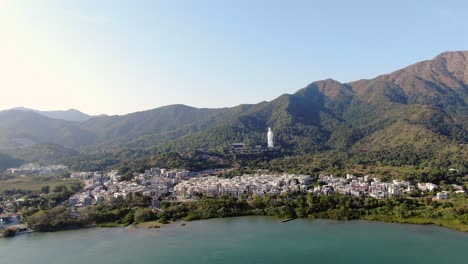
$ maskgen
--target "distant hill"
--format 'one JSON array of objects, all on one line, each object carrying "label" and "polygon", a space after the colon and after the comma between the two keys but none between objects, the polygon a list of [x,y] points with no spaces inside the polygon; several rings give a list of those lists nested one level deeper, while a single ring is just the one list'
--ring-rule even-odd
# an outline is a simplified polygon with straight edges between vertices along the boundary
[{"label": "distant hill", "polygon": [[77,147],[81,145],[85,145],[94,143],[95,135],[79,126],[79,123],[50,118],[34,112],[14,110],[10,110],[0,112],[0,149],[12,149],[26,147],[36,144],[45,143],[54,144],[71,147]]},{"label": "distant hill", "polygon": [[81,124],[80,127],[89,131],[97,135],[97,140],[103,148],[119,145],[125,145],[133,147],[145,147],[181,137],[190,133],[201,131],[214,126],[219,125],[232,118],[252,106],[244,105],[232,108],[211,109],[203,108],[196,108],[183,105],[170,105],[146,111],[138,112],[120,116],[102,116],[93,118]]},{"label": "distant hill", "polygon": [[50,118],[63,120],[77,122],[83,122],[89,120],[92,116],[86,114],[79,111],[75,109],[53,111],[42,111],[21,107],[10,109],[13,110],[25,111],[34,112],[48,117]]},{"label": "distant hill", "polygon": [[77,157],[81,154],[78,151],[58,145],[52,144],[37,144],[32,146],[31,146],[14,150],[7,151],[9,155],[26,162],[38,162],[44,164],[59,164]]},{"label": "distant hill", "polygon": [[155,149],[159,151],[183,151],[198,148],[213,148],[222,149],[233,142],[243,142],[251,145],[266,144],[266,133],[268,126],[274,130],[278,150],[286,155],[298,155],[316,153],[343,153],[357,163],[380,162],[393,165],[426,163],[436,161],[448,165],[456,163],[468,164],[468,56],[468,52],[444,52],[433,59],[417,63],[397,71],[368,80],[361,80],[349,83],[341,83],[331,79],[314,82],[293,94],[284,94],[269,102],[218,109],[195,108],[183,105],[172,105],[121,116],[98,116],[79,123],[53,119],[35,113],[20,111],[0,111],[0,148],[28,147],[35,144],[55,144],[88,152],[95,152],[118,148]]},{"label": "distant hill", "polygon": [[0,153],[0,172],[1,172],[9,168],[20,166],[23,162],[22,160],[16,159],[6,154]]},{"label": "distant hill", "polygon": [[390,164],[418,164],[424,161],[436,159],[447,164],[468,162],[468,150],[466,146],[468,142],[468,52],[446,52],[429,61],[424,61],[395,72],[368,80],[363,80],[344,84],[330,79],[313,83],[291,95],[283,95],[272,101],[261,103],[252,107],[235,118],[219,126],[183,137],[160,145],[165,150],[182,150],[200,146],[211,148],[239,141],[252,144],[266,143],[266,127],[272,127],[276,135],[276,143],[283,151],[292,155],[332,151],[346,153],[357,162],[380,161]]}]

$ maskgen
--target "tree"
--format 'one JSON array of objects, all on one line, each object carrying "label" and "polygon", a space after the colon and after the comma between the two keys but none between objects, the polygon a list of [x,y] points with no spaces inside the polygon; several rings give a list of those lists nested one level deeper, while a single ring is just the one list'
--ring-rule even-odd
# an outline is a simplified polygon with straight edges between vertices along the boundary
[{"label": "tree", "polygon": [[12,229],[8,229],[10,228],[6,229],[3,233],[3,237],[7,238],[10,237],[14,237],[16,235],[16,231]]},{"label": "tree", "polygon": [[156,215],[153,213],[151,209],[145,208],[139,208],[134,214],[134,223],[136,224],[145,222],[152,221],[156,219]]},{"label": "tree", "polygon": [[310,193],[308,193],[307,196],[307,204],[309,211],[312,211],[313,210],[315,205],[315,201],[314,201],[315,199],[314,194]]},{"label": "tree", "polygon": [[41,189],[41,192],[47,194],[50,192],[50,186],[46,185],[47,186],[43,186]]},{"label": "tree", "polygon": [[58,185],[53,188],[53,192],[58,193],[67,191],[67,187],[63,185]]}]

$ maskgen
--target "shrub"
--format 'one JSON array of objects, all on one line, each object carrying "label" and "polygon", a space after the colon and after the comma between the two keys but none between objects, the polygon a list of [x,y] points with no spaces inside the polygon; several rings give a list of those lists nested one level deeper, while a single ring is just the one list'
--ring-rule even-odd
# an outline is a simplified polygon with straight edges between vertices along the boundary
[{"label": "shrub", "polygon": [[14,237],[16,235],[16,231],[12,229],[6,229],[3,233],[3,237],[7,238],[10,237]]}]

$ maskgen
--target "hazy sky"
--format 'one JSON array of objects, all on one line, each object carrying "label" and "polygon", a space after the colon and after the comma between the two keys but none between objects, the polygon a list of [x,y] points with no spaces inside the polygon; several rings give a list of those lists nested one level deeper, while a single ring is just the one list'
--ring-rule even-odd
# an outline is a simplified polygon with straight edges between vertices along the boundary
[{"label": "hazy sky", "polygon": [[325,1],[223,0],[203,1],[79,0],[0,0],[0,109],[22,106],[42,110],[50,110],[75,108],[90,114],[122,114],[177,103],[201,107],[219,107],[270,100],[284,93],[292,93],[313,81],[332,78],[343,82],[375,77],[421,60],[429,59],[446,50],[468,50],[468,4],[464,1],[386,1]]}]

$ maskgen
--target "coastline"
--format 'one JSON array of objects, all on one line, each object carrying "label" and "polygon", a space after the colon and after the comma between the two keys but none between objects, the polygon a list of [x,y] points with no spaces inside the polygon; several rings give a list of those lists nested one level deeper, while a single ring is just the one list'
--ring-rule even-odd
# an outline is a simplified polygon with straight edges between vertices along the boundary
[{"label": "coastline", "polygon": [[215,217],[202,219],[184,220],[180,219],[167,223],[161,223],[158,221],[152,221],[129,225],[125,225],[112,223],[106,223],[94,224],[81,227],[74,226],[58,230],[46,231],[35,231],[29,232],[45,233],[63,231],[76,230],[94,228],[111,228],[134,229],[156,229],[163,228],[166,226],[178,224],[184,226],[192,222],[212,219],[233,218],[254,216],[259,217],[274,217],[280,223],[294,222],[293,220],[301,219],[318,220],[330,220],[343,222],[354,221],[371,221],[387,223],[416,225],[425,226],[432,225],[447,228],[456,231],[460,231],[464,233],[468,233],[468,225],[458,224],[451,221],[439,219],[423,218],[416,217],[410,218],[396,218],[384,215],[370,215],[355,219],[335,219],[311,216],[305,217],[300,217],[284,219],[279,217],[257,214],[243,214],[243,215],[224,217]]},{"label": "coastline", "polygon": [[[331,220],[344,222],[351,221],[373,221],[386,223],[403,224],[417,225],[424,226],[431,225],[448,228],[449,229],[466,233],[468,233],[468,225],[458,224],[451,222],[453,221],[442,220],[427,218],[420,218],[416,217],[410,218],[392,218],[391,216],[379,215],[371,215],[361,218],[344,220],[342,219],[336,219],[316,217],[312,216],[306,217],[297,217],[284,219],[274,216],[278,221],[280,223],[295,222],[292,220],[303,219],[310,219]],[[107,228],[116,228],[120,227],[123,228],[127,227],[136,228],[146,228],[150,229],[155,228],[162,228],[167,225],[178,224],[176,223],[182,222],[181,225],[183,225],[195,221],[200,221],[212,219],[230,218],[245,217],[253,216],[262,217],[272,217],[272,216],[256,214],[247,214],[245,215],[234,216],[224,217],[218,217],[202,219],[190,220],[187,221],[183,220],[178,220],[165,224],[160,223],[157,221],[153,221],[142,223],[136,225],[122,226],[110,226]],[[150,224],[156,222],[160,226],[156,227],[147,226],[146,223]],[[97,227],[103,227],[98,225]]]},{"label": "coastline", "polygon": [[404,224],[421,225],[434,225],[443,227],[462,232],[468,233],[468,225],[460,224],[453,221],[446,220],[442,219],[438,219],[418,217],[404,218],[395,218],[390,216],[382,215],[370,215],[368,216],[364,216],[361,220],[377,221],[381,222],[394,223]]},{"label": "coastline", "polygon": [[[308,194],[307,196],[297,195],[274,197],[255,197],[250,201],[231,197],[211,198],[201,198],[198,202],[188,203],[168,203],[162,204],[162,210],[155,211],[147,207],[143,207],[139,197],[126,200],[124,204],[105,204],[99,207],[91,207],[81,212],[80,218],[72,217],[65,208],[55,208],[49,211],[41,212],[26,219],[29,227],[35,231],[46,232],[94,227],[113,228],[160,228],[167,223],[184,223],[196,220],[245,216],[273,216],[280,222],[286,219],[300,218],[342,220],[368,220],[395,223],[423,225],[433,224],[468,233],[468,226],[464,212],[464,200],[459,198],[444,203],[436,202],[428,205],[418,200],[395,199],[381,200],[354,198],[347,196],[317,196]],[[455,214],[450,208],[458,208]],[[431,218],[426,216],[435,216]]]}]

